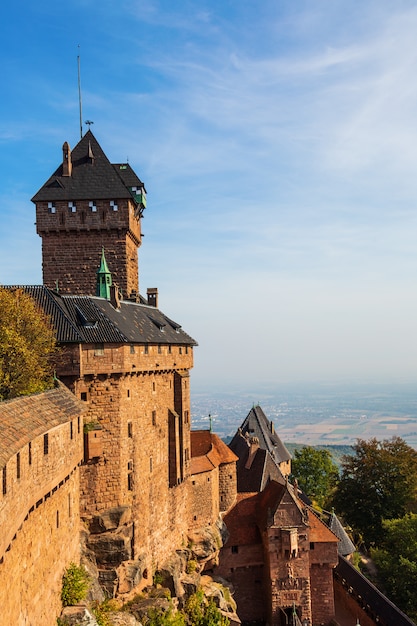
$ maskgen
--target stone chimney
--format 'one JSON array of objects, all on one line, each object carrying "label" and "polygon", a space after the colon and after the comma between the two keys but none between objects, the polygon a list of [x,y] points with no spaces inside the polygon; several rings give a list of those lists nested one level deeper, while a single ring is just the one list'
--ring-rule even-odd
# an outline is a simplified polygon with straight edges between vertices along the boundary
[{"label": "stone chimney", "polygon": [[254,460],[256,453],[259,448],[259,438],[254,436],[250,438],[248,442],[249,446],[249,452],[247,460],[245,465],[245,469],[250,469]]},{"label": "stone chimney", "polygon": [[148,288],[147,291],[147,297],[148,305],[158,308],[158,289],[156,288]]},{"label": "stone chimney", "polygon": [[72,172],[71,150],[67,141],[63,145],[63,176],[71,176]]},{"label": "stone chimney", "polygon": [[112,284],[110,287],[110,301],[112,305],[116,310],[120,309],[120,303],[121,297],[120,291],[117,285]]}]

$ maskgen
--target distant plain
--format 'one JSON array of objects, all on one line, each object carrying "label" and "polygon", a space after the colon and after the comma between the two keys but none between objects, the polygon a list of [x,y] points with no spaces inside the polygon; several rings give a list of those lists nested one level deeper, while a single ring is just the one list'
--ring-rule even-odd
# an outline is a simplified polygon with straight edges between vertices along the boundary
[{"label": "distant plain", "polygon": [[192,393],[192,429],[208,429],[211,421],[213,431],[225,439],[233,435],[253,406],[259,404],[269,420],[273,421],[276,431],[284,443],[294,443],[310,445],[353,445],[358,438],[365,439],[375,438],[379,440],[400,436],[411,446],[417,449],[417,386],[411,383],[383,384],[351,384],[336,385],[322,384],[278,385],[272,389],[215,391],[203,391]]}]

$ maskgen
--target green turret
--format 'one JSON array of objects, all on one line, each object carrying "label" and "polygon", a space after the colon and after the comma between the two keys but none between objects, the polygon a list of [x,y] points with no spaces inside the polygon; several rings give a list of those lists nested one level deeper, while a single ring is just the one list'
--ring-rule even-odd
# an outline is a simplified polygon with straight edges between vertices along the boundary
[{"label": "green turret", "polygon": [[108,300],[110,299],[110,288],[112,284],[112,276],[110,272],[106,261],[103,246],[100,266],[97,272],[96,292],[96,296],[104,298]]}]

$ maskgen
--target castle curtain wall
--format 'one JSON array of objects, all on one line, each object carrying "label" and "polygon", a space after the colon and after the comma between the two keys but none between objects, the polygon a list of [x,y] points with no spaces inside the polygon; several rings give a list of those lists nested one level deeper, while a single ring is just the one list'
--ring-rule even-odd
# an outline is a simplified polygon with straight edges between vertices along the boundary
[{"label": "castle curtain wall", "polygon": [[[63,572],[70,562],[79,562],[79,464],[82,458],[82,419],[77,417],[56,425],[35,436],[31,432],[35,426],[33,420],[28,421],[26,430],[25,416],[31,409],[31,402],[38,404],[53,391],[35,396],[19,399],[0,405],[0,431],[4,433],[5,418],[3,412],[13,406],[18,417],[15,422],[15,427],[20,430],[19,437],[27,442],[13,453],[2,468],[2,488],[0,492],[0,575],[1,603],[0,624],[55,626],[61,607],[60,596]],[[37,416],[47,424],[50,417],[45,413],[45,417],[40,412]],[[3,440],[1,453],[8,452],[10,448]]]}]

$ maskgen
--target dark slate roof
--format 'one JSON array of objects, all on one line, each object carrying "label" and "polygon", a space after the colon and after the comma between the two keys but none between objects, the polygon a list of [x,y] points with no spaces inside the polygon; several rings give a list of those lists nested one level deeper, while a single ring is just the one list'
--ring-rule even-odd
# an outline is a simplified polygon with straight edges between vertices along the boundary
[{"label": "dark slate roof", "polygon": [[128,186],[143,187],[143,184],[128,164],[121,169],[121,164],[112,165],[99,144],[90,130],[89,130],[74,148],[71,153],[72,169],[71,176],[63,176],[63,167],[62,163],[31,200],[35,203],[39,201],[59,201],[112,199],[116,200],[126,198],[134,199],[134,195],[129,191]]},{"label": "dark slate roof", "polygon": [[[268,420],[260,406],[253,407],[245,419],[240,428],[240,433],[258,438],[260,448],[268,451],[277,464],[281,463],[292,459],[290,454],[276,433],[273,427],[273,423]],[[240,436],[238,431],[228,446],[238,455],[234,447]]]},{"label": "dark slate roof", "polygon": [[21,397],[11,400],[0,402],[0,467],[4,466],[11,457],[36,437],[42,435],[52,428],[65,423],[82,414],[86,409],[86,404],[77,399],[63,384],[58,383],[55,388],[45,392]]},{"label": "dark slate roof", "polygon": [[285,480],[277,464],[273,459],[268,451],[258,448],[251,464],[250,469],[246,467],[250,449],[249,440],[242,435],[234,438],[233,452],[238,456],[237,467],[237,488],[239,493],[246,492],[261,492],[272,479],[282,484],[285,484]]},{"label": "dark slate roof", "polygon": [[374,622],[378,621],[381,626],[416,626],[414,622],[397,607],[385,596],[343,556],[339,555],[339,561],[337,566],[334,571],[334,576],[343,586],[365,612],[370,615]]},{"label": "dark slate roof", "polygon": [[19,287],[6,287],[10,289],[20,288],[29,293],[49,316],[56,331],[57,341],[61,343],[130,343],[175,344],[196,346],[197,342],[182,330],[181,326],[168,318],[158,308],[140,303],[121,300],[119,309],[115,309],[110,302],[102,298],[91,296],[61,295],[43,286],[23,286]]},{"label": "dark slate roof", "polygon": [[339,539],[338,550],[339,554],[343,556],[347,556],[351,554],[356,550],[355,546],[347,534],[343,526],[337,516],[332,512],[329,523],[329,527],[332,531]]}]

